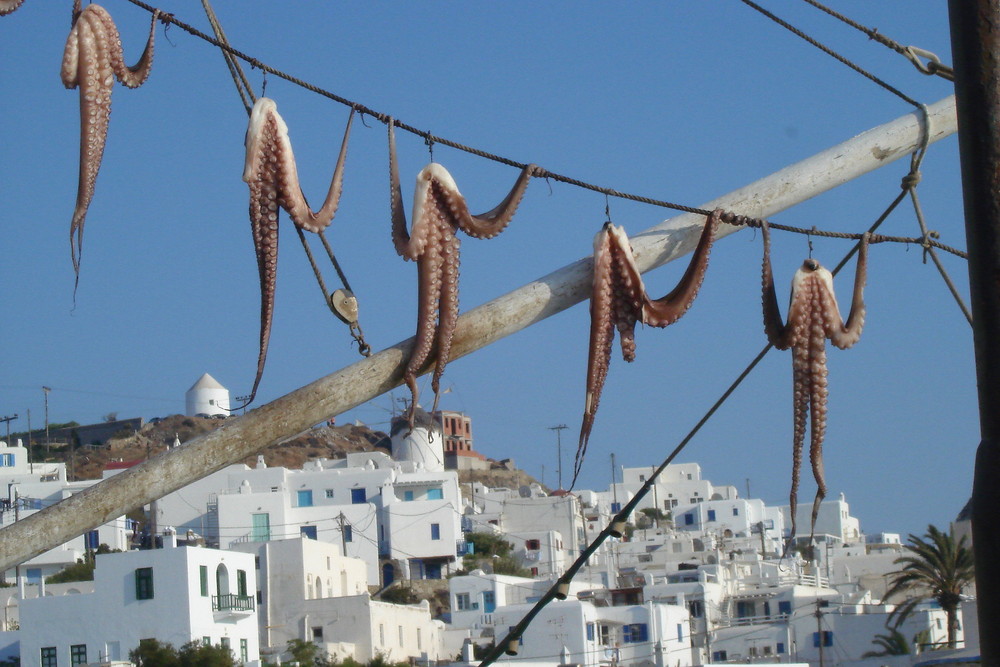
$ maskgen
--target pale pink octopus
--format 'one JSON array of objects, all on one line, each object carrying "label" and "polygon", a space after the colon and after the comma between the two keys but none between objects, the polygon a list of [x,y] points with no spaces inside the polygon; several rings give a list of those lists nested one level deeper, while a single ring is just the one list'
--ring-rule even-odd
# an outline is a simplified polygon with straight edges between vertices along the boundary
[{"label": "pale pink octopus", "polygon": [[796,534],[797,495],[806,425],[807,413],[811,413],[811,434],[810,461],[817,488],[812,510],[811,525],[814,530],[820,504],[827,492],[824,474],[822,449],[827,423],[828,375],[825,342],[827,338],[839,349],[848,349],[859,340],[865,320],[864,292],[869,236],[865,233],[860,243],[851,309],[846,324],[842,319],[834,292],[832,274],[812,258],[806,259],[793,277],[787,324],[783,325],[776,297],[770,259],[770,237],[767,222],[761,222],[763,241],[762,294],[765,332],[770,343],[780,350],[792,349],[793,371],[793,463],[790,499],[791,533],[789,544]]},{"label": "pale pink octopus", "polygon": [[254,384],[245,405],[254,400],[264,369],[273,318],[278,246],[278,208],[283,208],[298,227],[317,234],[331,223],[337,210],[342,189],[343,173],[353,114],[349,116],[339,155],[326,198],[321,208],[315,214],[309,206],[299,184],[296,165],[287,126],[277,111],[275,102],[271,98],[261,97],[256,101],[252,110],[245,139],[246,152],[243,180],[248,183],[250,194],[250,221],[258,265],[261,295],[261,316],[258,364]]},{"label": "pale pink octopus", "polygon": [[106,142],[111,108],[111,96],[115,77],[128,88],[136,88],[142,85],[150,74],[153,58],[155,28],[158,12],[154,11],[151,22],[150,33],[144,50],[138,62],[130,68],[124,64],[121,42],[118,31],[109,13],[101,5],[91,4],[83,9],[76,18],[65,46],[61,69],[61,80],[67,88],[80,88],[81,140],[78,191],[71,227],[71,254],[77,281],[79,276],[83,231],[88,208],[92,200]]},{"label": "pale pink octopus", "polygon": [[634,262],[631,245],[623,228],[608,221],[594,238],[594,274],[590,306],[591,320],[585,407],[574,465],[573,486],[581,469],[609,365],[615,328],[619,331],[623,358],[630,363],[635,357],[634,327],[637,321],[655,327],[665,327],[675,322],[690,308],[701,286],[707,266],[715,232],[722,212],[716,211],[709,216],[685,273],[673,291],[659,299],[651,299],[646,292],[641,275]]},{"label": "pale pink octopus", "polygon": [[515,213],[536,166],[525,166],[510,192],[497,207],[480,215],[472,215],[454,180],[444,167],[436,163],[428,164],[417,176],[414,198],[412,228],[408,231],[398,174],[393,122],[390,118],[388,125],[389,138],[392,238],[396,252],[407,260],[417,261],[418,271],[418,308],[416,338],[403,378],[411,392],[411,429],[412,425],[412,409],[416,407],[419,394],[416,378],[432,354],[437,357],[431,384],[435,395],[432,413],[438,409],[440,379],[450,356],[452,340],[458,316],[459,241],[455,231],[459,229],[476,238],[486,239],[495,237],[505,229]]}]

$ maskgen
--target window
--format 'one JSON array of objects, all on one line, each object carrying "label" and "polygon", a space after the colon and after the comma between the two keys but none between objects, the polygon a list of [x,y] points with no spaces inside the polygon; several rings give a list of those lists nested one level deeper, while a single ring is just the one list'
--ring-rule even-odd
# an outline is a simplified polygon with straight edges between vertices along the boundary
[{"label": "window", "polygon": [[324,637],[323,628],[322,626],[313,626],[311,629],[312,641],[317,642],[322,642]]},{"label": "window", "polygon": [[735,507],[733,507],[732,510],[732,515],[735,516],[739,516],[739,509]]},{"label": "window", "polygon": [[[833,631],[822,631],[822,647],[833,647]],[[813,636],[813,647],[820,647],[820,633],[814,631]]]},{"label": "window", "polygon": [[737,601],[736,606],[736,614],[737,618],[748,618],[756,615],[755,603],[751,601]]},{"label": "window", "polygon": [[704,616],[704,602],[701,600],[692,600],[688,603],[690,615],[694,618],[700,618]]},{"label": "window", "polygon": [[589,641],[594,641],[596,636],[595,629],[595,624],[589,621],[586,625],[586,639]]},{"label": "window", "polygon": [[685,525],[693,525],[694,523],[694,516],[692,513],[688,513],[684,515],[684,521]]},{"label": "window", "polygon": [[782,642],[777,642],[776,647],[776,652],[779,654],[783,654],[786,652],[785,649],[785,644]]},{"label": "window", "polygon": [[385,643],[385,639],[384,624],[379,624],[379,645],[384,647]]},{"label": "window", "polygon": [[247,638],[240,638],[240,660],[244,663],[248,662],[249,657],[248,642]]},{"label": "window", "polygon": [[611,507],[611,512],[613,513],[617,513],[621,511],[621,503],[619,502],[612,502]]},{"label": "window", "polygon": [[427,500],[443,500],[443,488],[431,488],[427,490]]},{"label": "window", "polygon": [[297,493],[297,507],[308,507],[313,505],[313,499],[312,490],[298,490]]},{"label": "window", "polygon": [[645,480],[646,479],[644,474],[640,474],[639,476],[639,480],[640,482],[644,482]]},{"label": "window", "polygon": [[440,524],[432,523],[430,526],[431,540],[440,540]]},{"label": "window", "polygon": [[86,644],[80,644],[76,645],[71,645],[70,649],[71,665],[85,665],[87,662],[87,648]]},{"label": "window", "polygon": [[787,616],[791,614],[791,601],[778,601],[778,611],[779,615]]},{"label": "window", "polygon": [[202,639],[202,644],[206,646],[210,646],[212,645],[210,636],[203,636]]},{"label": "window", "polygon": [[536,539],[530,539],[525,541],[525,548],[528,550],[540,550],[540,540]]},{"label": "window", "polygon": [[300,535],[309,539],[316,540],[318,539],[317,535],[317,527],[314,525],[307,525],[305,526],[300,526]]},{"label": "window", "polygon": [[457,593],[456,596],[456,609],[459,611],[465,611],[471,609],[470,597],[470,593]]},{"label": "window", "polygon": [[708,510],[707,512],[708,522],[712,522],[716,521],[716,511],[714,510]]},{"label": "window", "polygon": [[723,650],[718,651],[714,651],[712,654],[712,662],[724,662],[728,660],[727,651]]},{"label": "window", "polygon": [[153,584],[153,572],[151,567],[137,568],[134,575],[135,579],[135,592],[137,600],[142,600],[153,599],[154,595]]},{"label": "window", "polygon": [[57,651],[56,647],[43,647],[40,649],[41,667],[57,667]]},{"label": "window", "polygon": [[362,488],[351,489],[351,498],[352,504],[363,504],[367,502],[366,489]]},{"label": "window", "polygon": [[205,565],[199,566],[200,595],[204,597],[209,597],[208,567]]},{"label": "window", "polygon": [[269,513],[253,513],[252,519],[251,541],[258,542],[263,542],[270,541],[270,534]]},{"label": "window", "polygon": [[0,455],[0,467],[14,467],[14,455],[8,453]]},{"label": "window", "polygon": [[677,642],[683,642],[684,638],[683,625],[679,623],[676,625],[677,637]]},{"label": "window", "polygon": [[530,570],[532,576],[538,576],[539,574],[539,568],[537,567],[531,567]]},{"label": "window", "polygon": [[495,611],[496,607],[496,602],[495,593],[492,591],[486,591],[482,592],[483,608],[484,613],[491,613]]},{"label": "window", "polygon": [[241,596],[247,596],[247,574],[245,570],[237,570],[237,594]]},{"label": "window", "polygon": [[220,644],[223,648],[227,650],[231,648],[231,643],[229,638],[227,637],[222,637],[220,640]]},{"label": "window", "polygon": [[636,643],[648,641],[648,625],[640,622],[635,624],[628,624],[623,626],[622,631],[623,643]]},{"label": "window", "polygon": [[409,502],[414,500],[414,492],[411,490],[406,490],[403,494],[403,499],[405,502]]},{"label": "window", "polygon": [[343,529],[343,538],[344,542],[353,542],[353,530],[352,526],[348,525],[344,525],[342,531]]},{"label": "window", "polygon": [[88,549],[96,550],[100,545],[99,531],[95,529],[90,531],[85,534],[85,547]]},{"label": "window", "polygon": [[333,499],[335,497],[334,494],[334,489],[326,489],[325,492],[325,497],[329,499]]}]

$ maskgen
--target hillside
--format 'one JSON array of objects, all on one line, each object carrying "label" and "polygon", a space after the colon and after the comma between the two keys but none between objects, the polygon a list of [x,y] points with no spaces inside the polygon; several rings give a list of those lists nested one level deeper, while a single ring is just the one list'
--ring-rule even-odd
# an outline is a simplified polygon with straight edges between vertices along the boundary
[{"label": "hillside", "polygon": [[[107,463],[118,461],[127,462],[144,460],[167,449],[177,437],[182,444],[220,427],[226,421],[219,419],[173,415],[153,424],[147,424],[138,432],[109,440],[107,447],[80,447],[73,451],[67,447],[53,447],[48,460],[66,462],[70,479],[99,479]],[[350,424],[338,426],[320,426],[278,444],[267,447],[262,451],[268,466],[281,466],[294,469],[299,468],[308,460],[319,458],[344,458],[347,453],[378,450],[389,453],[389,439],[386,433],[363,426]],[[504,462],[491,461],[491,469],[480,471],[460,471],[459,476],[460,482],[467,484],[474,481],[493,487],[518,488],[535,482],[534,478]],[[256,464],[257,454],[246,458],[243,462],[251,466]]]}]

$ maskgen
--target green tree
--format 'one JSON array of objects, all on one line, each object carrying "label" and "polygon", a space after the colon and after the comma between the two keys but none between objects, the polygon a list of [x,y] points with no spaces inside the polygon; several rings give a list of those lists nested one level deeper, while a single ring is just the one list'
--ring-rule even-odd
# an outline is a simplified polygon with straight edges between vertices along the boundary
[{"label": "green tree", "polygon": [[951,534],[942,532],[932,524],[923,538],[910,534],[906,548],[910,553],[895,560],[895,564],[903,566],[891,574],[891,584],[885,598],[897,594],[907,594],[912,596],[892,613],[900,619],[906,618],[920,602],[928,598],[934,599],[947,615],[948,647],[955,648],[957,636],[958,622],[957,612],[961,599],[962,590],[974,581],[974,565],[972,552],[966,545],[964,536],[957,543]]},{"label": "green tree", "polygon": [[138,647],[129,652],[129,660],[138,667],[180,667],[177,651],[170,643],[162,643],[156,639],[141,639]]},{"label": "green tree", "polygon": [[209,645],[195,640],[183,645],[178,652],[178,667],[236,667],[236,662],[233,652],[227,647],[221,645]]},{"label": "green tree", "polygon": [[872,642],[881,650],[872,650],[863,654],[862,658],[902,655],[910,654],[910,646],[905,636],[896,628],[888,628],[888,634],[876,634]]},{"label": "green tree", "polygon": [[297,638],[286,641],[286,651],[292,655],[293,659],[301,665],[309,665],[314,664],[318,656],[319,648],[315,643]]}]

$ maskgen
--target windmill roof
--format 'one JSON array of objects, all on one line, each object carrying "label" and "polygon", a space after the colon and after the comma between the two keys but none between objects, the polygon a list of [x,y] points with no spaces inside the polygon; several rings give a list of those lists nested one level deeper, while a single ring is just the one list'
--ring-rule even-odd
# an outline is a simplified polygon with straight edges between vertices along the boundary
[{"label": "windmill roof", "polygon": [[203,389],[226,389],[222,385],[209,374],[206,371],[199,379],[188,391],[191,391]]}]

